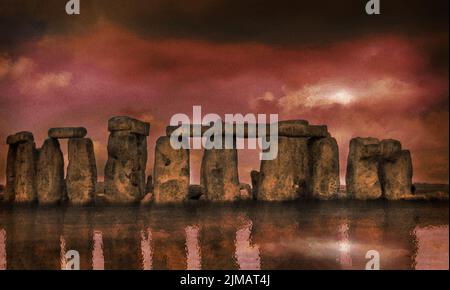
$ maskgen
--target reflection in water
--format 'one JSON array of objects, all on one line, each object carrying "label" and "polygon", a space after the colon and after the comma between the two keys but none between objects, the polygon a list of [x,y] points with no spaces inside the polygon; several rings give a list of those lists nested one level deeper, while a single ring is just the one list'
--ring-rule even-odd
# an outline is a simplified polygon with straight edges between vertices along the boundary
[{"label": "reflection in water", "polygon": [[65,270],[66,269],[66,265],[67,261],[65,254],[66,254],[66,243],[64,238],[65,237],[61,235],[60,238],[60,256],[61,270]]},{"label": "reflection in water", "polygon": [[348,222],[344,222],[339,225],[339,245],[338,243],[339,249],[339,254],[340,252],[339,260],[342,269],[351,269],[352,265],[352,261],[350,253],[351,251],[351,244],[349,238],[349,227]]},{"label": "reflection in water", "polygon": [[0,229],[0,270],[6,270],[7,263],[6,252],[6,233],[5,229],[1,228]]},{"label": "reflection in water", "polygon": [[187,266],[187,270],[200,270],[201,268],[201,256],[199,242],[199,228],[196,226],[187,226],[185,230],[186,234],[186,242]]},{"label": "reflection in water", "polygon": [[236,235],[235,246],[236,249],[235,254],[236,259],[241,270],[260,270],[260,259],[259,248],[257,245],[251,246],[251,237],[252,223],[250,220],[246,220],[243,226],[236,231]]},{"label": "reflection in water", "polygon": [[380,252],[380,269],[448,269],[448,203],[394,203],[345,201],[341,202],[317,203],[312,202],[284,203],[191,204],[171,207],[159,206],[144,209],[139,207],[83,208],[72,207],[60,208],[0,207],[0,269],[63,269],[66,261],[65,253],[72,249],[80,253],[80,269],[290,269],[364,269],[367,262],[366,253],[371,250]]},{"label": "reflection in water", "polygon": [[145,270],[151,270],[153,267],[153,260],[152,239],[152,235],[151,230],[152,229],[148,228],[144,231],[141,231],[141,243],[142,263],[142,269]]},{"label": "reflection in water", "polygon": [[432,269],[447,270],[449,269],[449,227],[448,226],[438,226],[416,227],[414,232],[417,242],[417,253],[415,259],[415,269],[422,270],[428,270]]},{"label": "reflection in water", "polygon": [[104,263],[103,242],[103,236],[101,231],[94,231],[93,237],[94,245],[93,243],[92,260],[92,269],[95,270],[104,270],[104,266],[105,262]]}]

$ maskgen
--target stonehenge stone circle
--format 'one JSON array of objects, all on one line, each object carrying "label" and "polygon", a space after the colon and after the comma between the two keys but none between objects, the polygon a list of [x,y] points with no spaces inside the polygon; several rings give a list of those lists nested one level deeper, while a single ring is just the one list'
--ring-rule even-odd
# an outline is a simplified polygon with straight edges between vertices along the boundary
[{"label": "stonehenge stone circle", "polygon": [[75,138],[83,138],[87,135],[87,131],[85,128],[81,127],[66,127],[62,128],[53,128],[49,129],[48,134],[50,138],[62,139]]},{"label": "stonehenge stone circle", "polygon": [[63,153],[61,152],[59,141],[54,138],[48,138],[44,143],[39,152],[37,167],[37,184],[38,200],[40,204],[50,205],[62,202],[65,197],[64,163]]},{"label": "stonehenge stone circle", "polygon": [[151,124],[127,117],[112,117],[108,123],[108,129],[110,133],[108,144],[108,159],[105,168],[105,195],[108,201],[112,203],[137,203],[145,196],[146,178],[145,172],[147,160],[147,141],[146,137],[149,135],[150,125]]},{"label": "stonehenge stone circle", "polygon": [[94,148],[92,140],[88,138],[70,138],[68,144],[68,156],[69,162],[67,170],[66,183],[68,199],[71,204],[84,205],[92,203],[93,201],[97,179],[96,158],[95,160]]},{"label": "stonehenge stone circle", "polygon": [[170,143],[170,137],[162,136],[156,142],[153,174],[154,176],[153,195],[155,203],[163,203],[180,202],[186,200],[189,192],[190,174],[190,155],[188,149],[173,149]]},{"label": "stonehenge stone circle", "polygon": [[[328,201],[337,197],[340,189],[338,144],[324,125],[311,125],[305,120],[278,121],[278,155],[274,160],[261,160],[259,171],[251,171],[251,185],[239,182],[238,149],[205,149],[202,160],[199,185],[190,185],[190,149],[173,149],[170,143],[170,134],[180,126],[167,126],[166,135],[159,138],[156,143],[154,160],[153,175],[146,176],[147,150],[147,137],[150,131],[150,124],[126,116],[112,117],[108,122],[109,137],[104,186],[97,182],[96,159],[92,139],[86,138],[87,130],[82,127],[50,128],[46,140],[40,149],[36,149],[33,134],[29,132],[19,132],[7,137],[6,142],[9,146],[7,158],[5,191],[1,198],[6,202],[29,203],[36,201],[45,205],[59,204],[66,201],[74,205],[83,205],[106,202],[120,204],[174,203],[202,199],[213,201],[255,200],[270,201],[285,201],[308,198]],[[409,199],[412,195],[412,183],[413,169],[410,151],[402,149],[402,145],[398,140],[355,137],[350,141],[346,177],[347,198],[370,200],[384,198],[390,200]],[[245,124],[243,131],[222,129],[223,136],[236,138],[267,137],[270,124],[265,124],[267,131],[260,136],[253,125]],[[189,137],[208,137],[202,135],[212,127],[203,125],[191,125],[184,130],[189,130]],[[64,175],[64,160],[58,139],[68,139],[68,165],[66,179]]]},{"label": "stonehenge stone circle", "polygon": [[262,160],[260,169],[257,198],[258,200],[273,201],[280,201],[293,200],[302,197],[306,197],[307,193],[307,182],[309,178],[309,165],[308,142],[308,138],[292,138],[279,136],[278,141],[278,156],[273,160]]},{"label": "stonehenge stone circle", "polygon": [[36,191],[36,160],[37,152],[32,133],[28,132],[20,132],[18,133],[7,137],[7,143],[9,146],[7,161],[6,178],[7,182],[5,196],[7,201],[14,201],[17,203],[30,203],[36,201],[37,196]]},{"label": "stonehenge stone circle", "polygon": [[316,199],[326,200],[335,198],[338,194],[340,185],[339,170],[339,152],[337,143],[335,139],[336,138],[328,137],[319,139],[313,138],[310,142],[309,147],[311,168],[310,173],[311,174],[309,182],[309,191],[313,198]]},{"label": "stonehenge stone circle", "polygon": [[412,182],[412,162],[409,150],[402,150],[400,141],[389,139],[380,141],[375,138],[353,138],[350,142],[350,149],[347,163],[346,184],[349,197],[362,200],[384,198],[392,200],[396,200],[411,194]]},{"label": "stonehenge stone circle", "polygon": [[205,199],[216,201],[231,201],[239,199],[240,191],[240,186],[238,174],[238,156],[237,149],[205,149],[204,152],[201,165],[201,184],[206,190]]}]

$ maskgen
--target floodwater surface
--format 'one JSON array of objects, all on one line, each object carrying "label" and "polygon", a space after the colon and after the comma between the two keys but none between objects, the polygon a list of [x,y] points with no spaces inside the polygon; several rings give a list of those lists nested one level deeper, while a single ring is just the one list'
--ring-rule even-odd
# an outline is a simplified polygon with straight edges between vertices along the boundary
[{"label": "floodwater surface", "polygon": [[0,207],[0,269],[64,269],[67,261],[66,254],[70,249],[79,252],[81,269],[364,269],[368,263],[372,266],[379,253],[379,264],[381,269],[448,269],[449,254],[449,210],[447,202],[432,203],[426,202],[378,202],[334,201],[336,202],[254,203],[217,204],[195,203],[176,206],[78,208],[74,207],[47,208],[31,207]]}]

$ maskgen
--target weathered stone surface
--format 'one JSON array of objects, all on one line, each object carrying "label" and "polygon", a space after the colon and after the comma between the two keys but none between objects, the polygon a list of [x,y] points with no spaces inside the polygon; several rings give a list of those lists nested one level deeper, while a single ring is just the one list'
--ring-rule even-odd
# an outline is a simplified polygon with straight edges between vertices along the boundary
[{"label": "weathered stone surface", "polygon": [[13,199],[17,203],[30,203],[36,201],[37,196],[36,193],[36,152],[35,143],[32,141],[20,141],[20,143],[14,143],[10,146],[15,148],[11,150],[15,156],[11,158],[13,163],[11,168],[7,168],[9,181],[8,187],[12,186],[12,191],[8,188],[7,197],[9,201]]},{"label": "weathered stone surface", "polygon": [[379,180],[378,171],[379,158],[381,152],[379,139],[373,138],[361,138],[353,138],[350,142],[350,148],[347,163],[346,181],[347,193],[350,198],[365,200],[370,199],[379,199],[382,195],[381,184]]},{"label": "weathered stone surface", "polygon": [[189,192],[190,172],[190,155],[188,149],[173,149],[170,143],[170,137],[162,136],[157,141],[155,150],[154,173],[154,199],[155,203],[159,203],[180,202],[186,200]]},{"label": "weathered stone surface", "polygon": [[188,199],[195,200],[197,200],[201,198],[205,193],[205,189],[200,185],[190,185],[189,188]]},{"label": "weathered stone surface", "polygon": [[401,143],[399,141],[391,139],[385,139],[387,140],[382,140],[380,143],[380,153],[382,158],[385,159],[389,159],[396,158],[398,151],[399,153],[402,149]]},{"label": "weathered stone surface", "polygon": [[328,137],[329,138],[314,139],[310,140],[309,147],[310,155],[311,175],[308,183],[312,197],[316,199],[327,200],[337,197],[340,185],[339,172],[339,152],[337,143],[334,138]]},{"label": "weathered stone surface", "polygon": [[93,202],[97,177],[96,161],[95,159],[94,148],[92,140],[87,138],[71,138],[68,143],[68,156],[69,162],[67,170],[66,186],[68,199],[71,204],[82,205],[89,204]]},{"label": "weathered stone surface", "polygon": [[[307,121],[303,120],[289,120],[287,121],[282,121],[278,122],[278,136],[293,137],[329,137],[329,134],[327,130],[327,126],[321,125],[309,125]],[[250,124],[245,123],[243,132],[236,132],[236,128],[229,132],[225,130],[226,124],[222,122],[222,136],[231,135],[242,138],[248,138],[250,133],[252,137],[256,136],[261,137],[258,131],[258,126],[255,124]],[[183,133],[193,137],[198,137],[203,136],[205,132],[213,126],[208,125],[192,124],[194,125],[187,126],[183,129]],[[166,136],[170,136],[173,132],[181,127],[181,125],[177,126],[168,126],[166,129]],[[265,129],[265,135],[270,135],[270,128],[268,123]]]},{"label": "weathered stone surface", "polygon": [[22,142],[17,144],[17,150],[15,164],[15,178],[14,187],[15,197],[15,201],[20,203],[23,202],[32,202],[36,200],[36,185],[35,181],[36,173],[36,150],[34,142]]},{"label": "weathered stone surface", "polygon": [[125,116],[119,116],[111,118],[108,122],[108,129],[110,132],[121,131],[128,131],[132,133],[141,135],[145,136],[149,136],[150,128],[150,124],[146,122],[142,122],[142,121]]},{"label": "weathered stone surface", "polygon": [[141,201],[141,205],[148,205],[152,203],[153,201],[153,194],[152,192],[148,192]]},{"label": "weathered stone surface", "polygon": [[37,185],[38,199],[40,204],[55,204],[61,202],[64,198],[65,187],[64,172],[64,163],[63,154],[60,148],[60,145],[57,139],[49,138],[44,143],[39,152],[37,168]]},{"label": "weathered stone surface", "polygon": [[252,200],[253,198],[252,189],[250,185],[245,183],[241,183],[240,186],[239,190],[239,195],[238,199],[241,200]]},{"label": "weathered stone surface", "polygon": [[145,194],[146,180],[146,176],[145,172],[147,160],[147,143],[146,136],[133,133],[130,131],[115,131],[110,133],[108,144],[108,159],[105,168],[105,195],[109,202],[114,203],[135,203],[140,201]]},{"label": "weathered stone surface", "polygon": [[259,176],[259,171],[253,170],[252,169],[251,173],[252,191],[253,199],[256,199],[257,197],[258,190]]},{"label": "weathered stone surface", "polygon": [[402,150],[397,152],[394,154],[390,154],[388,159],[382,159],[380,162],[380,179],[384,196],[386,198],[390,200],[395,200],[402,199],[403,197],[411,194],[412,184],[412,179],[413,171],[411,157],[409,150]]},{"label": "weathered stone surface", "polygon": [[278,155],[276,159],[272,160],[262,160],[261,164],[257,198],[258,200],[277,201],[291,200],[306,196],[307,192],[307,183],[309,176],[309,165],[308,142],[308,138],[299,138],[279,137],[278,144]]},{"label": "weathered stone surface", "polygon": [[150,175],[147,177],[146,186],[145,192],[148,193],[153,192],[153,180],[152,175]]},{"label": "weathered stone surface", "polygon": [[4,200],[10,202],[14,201],[14,197],[15,195],[14,191],[15,175],[16,177],[15,167],[17,151],[17,146],[11,145],[10,144],[8,151],[7,159],[6,172],[6,184]]},{"label": "weathered stone surface", "polygon": [[208,150],[204,150],[201,167],[201,185],[205,188],[206,192],[205,198],[208,200],[219,201],[231,201],[239,199],[240,191],[240,186],[238,174],[238,155],[236,149],[212,149]]},{"label": "weathered stone surface", "polygon": [[87,135],[87,131],[86,128],[82,127],[63,127],[61,128],[53,128],[49,129],[48,134],[49,137],[52,138],[64,139],[71,138],[83,138]]},{"label": "weathered stone surface", "polygon": [[34,142],[34,138],[32,133],[24,131],[25,132],[19,132],[15,134],[8,136],[6,141],[8,145],[11,145],[22,142],[30,142],[30,143]]},{"label": "weathered stone surface", "polygon": [[301,120],[292,120],[290,121],[280,121],[278,124],[278,135],[288,137],[328,137],[329,135],[327,130],[327,126],[321,125],[308,125],[307,121]]}]

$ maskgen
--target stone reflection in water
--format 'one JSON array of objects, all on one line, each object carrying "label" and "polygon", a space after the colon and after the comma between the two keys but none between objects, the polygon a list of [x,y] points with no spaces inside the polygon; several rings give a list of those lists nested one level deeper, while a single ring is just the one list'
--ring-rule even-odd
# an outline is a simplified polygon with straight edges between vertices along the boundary
[{"label": "stone reflection in water", "polygon": [[349,237],[349,226],[347,220],[339,225],[339,251],[340,253],[339,260],[342,269],[351,269],[352,265],[352,261],[350,253],[351,249],[351,245]]},{"label": "stone reflection in water", "polygon": [[201,268],[201,254],[199,244],[199,230],[198,226],[187,226],[185,230],[186,232],[186,244],[187,266],[187,270],[200,270]]},{"label": "stone reflection in water", "polygon": [[61,270],[65,270],[66,268],[67,260],[65,256],[66,252],[67,252],[66,247],[66,243],[64,238],[65,237],[61,235],[60,238],[60,256]]},{"label": "stone reflection in water", "polygon": [[0,229],[0,270],[6,270],[7,266],[6,247],[6,233],[5,229],[1,228]]},{"label": "stone reflection in water", "polygon": [[79,251],[81,269],[334,269],[364,269],[367,262],[366,253],[372,249],[380,253],[380,269],[448,269],[448,204],[363,202],[348,202],[312,203],[245,204],[200,204],[174,207],[158,206],[150,208],[125,207],[103,208],[45,208],[17,207],[0,209],[0,269],[63,269],[66,263],[65,254],[70,250]]},{"label": "stone reflection in water", "polygon": [[95,270],[104,270],[105,268],[105,263],[103,249],[103,235],[101,231],[94,231],[93,236],[93,240],[92,261],[92,269]]},{"label": "stone reflection in water", "polygon": [[84,270],[88,270],[92,269],[92,262],[93,236],[93,222],[95,219],[95,211],[91,208],[70,207],[65,209],[64,214],[64,220],[62,232],[62,236],[65,248],[61,258],[63,260],[65,253],[70,250],[75,250],[79,253],[80,261],[80,269]]},{"label": "stone reflection in water", "polygon": [[447,270],[449,269],[449,227],[448,226],[425,226],[427,227],[418,226],[415,228],[414,233],[417,244],[417,249],[415,259],[415,269],[422,270],[428,270],[432,269]]},{"label": "stone reflection in water", "polygon": [[141,233],[141,244],[142,264],[142,269],[145,270],[151,270],[153,267],[153,259],[152,238],[152,233],[150,228],[145,229],[147,230],[142,230]]},{"label": "stone reflection in water", "polygon": [[241,227],[236,231],[235,252],[235,256],[240,270],[260,270],[260,260],[259,245],[251,245],[251,239],[252,225],[253,225],[251,220],[246,219]]}]

